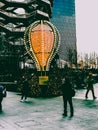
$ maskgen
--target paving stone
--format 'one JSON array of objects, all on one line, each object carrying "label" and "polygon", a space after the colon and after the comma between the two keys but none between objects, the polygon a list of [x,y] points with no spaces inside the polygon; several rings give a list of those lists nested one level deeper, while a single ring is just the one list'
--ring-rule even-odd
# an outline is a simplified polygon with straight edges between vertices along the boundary
[{"label": "paving stone", "polygon": [[[69,105],[68,108],[68,117],[64,118],[62,115],[63,109],[63,105],[62,96],[51,98],[28,98],[28,101],[26,102],[20,102],[20,96],[18,93],[12,92],[7,92],[7,97],[5,98],[4,99],[2,103],[3,107],[3,111],[4,112],[0,113],[0,130],[98,130],[98,99],[94,100],[92,99],[92,95],[90,92],[88,100],[85,100],[85,95],[86,89],[82,89],[84,90],[78,90],[76,91],[76,95],[73,99],[73,101],[75,113],[74,117],[70,118],[69,115],[70,115],[69,110]],[[98,84],[94,85],[96,96],[98,96]]]}]

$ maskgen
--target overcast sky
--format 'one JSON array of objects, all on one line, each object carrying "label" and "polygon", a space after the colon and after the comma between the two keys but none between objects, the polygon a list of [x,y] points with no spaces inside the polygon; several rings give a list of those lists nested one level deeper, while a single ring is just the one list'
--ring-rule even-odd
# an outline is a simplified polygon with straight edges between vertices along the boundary
[{"label": "overcast sky", "polygon": [[76,2],[76,28],[77,42],[77,46],[78,52],[85,52],[90,53],[95,51],[98,55],[98,0],[75,0]]}]

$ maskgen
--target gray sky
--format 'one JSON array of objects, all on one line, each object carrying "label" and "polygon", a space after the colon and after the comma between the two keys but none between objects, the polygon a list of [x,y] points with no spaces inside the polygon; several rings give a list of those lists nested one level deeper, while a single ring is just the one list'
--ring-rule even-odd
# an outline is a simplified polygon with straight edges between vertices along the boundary
[{"label": "gray sky", "polygon": [[98,55],[98,0],[76,0],[76,30],[77,40],[77,44],[78,52],[82,52],[83,54],[83,52],[90,53],[95,51]]}]

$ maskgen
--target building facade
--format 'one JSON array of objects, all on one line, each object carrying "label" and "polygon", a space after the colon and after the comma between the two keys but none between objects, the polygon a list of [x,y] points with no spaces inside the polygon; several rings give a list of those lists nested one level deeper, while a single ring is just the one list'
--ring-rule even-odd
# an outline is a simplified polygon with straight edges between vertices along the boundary
[{"label": "building facade", "polygon": [[[2,53],[4,60],[4,56],[5,55],[10,56],[8,55],[15,56],[16,53],[20,57],[25,54],[25,50],[23,46],[23,39],[25,27],[27,27],[33,22],[37,20],[43,20],[41,19],[47,20],[51,22],[56,26],[59,31],[61,38],[61,44],[59,50],[59,55],[60,59],[61,59],[68,62],[76,64],[77,58],[76,51],[77,53],[76,42],[76,36],[75,9],[75,0],[44,0],[46,1],[41,0],[37,0],[31,1],[25,0],[24,2],[20,0],[1,0],[0,3],[0,36],[2,40],[3,38],[2,39],[1,33],[6,34],[6,42],[3,40],[0,49],[0,53]],[[21,14],[16,11],[20,9],[24,10],[25,13]],[[4,65],[6,61],[4,61],[3,63]],[[2,58],[0,58],[1,62],[2,60]],[[14,58],[17,59],[18,59],[19,62],[19,58]],[[9,58],[5,58],[6,59],[8,59]],[[13,59],[9,60],[12,61],[12,60]],[[12,64],[11,62],[11,64],[10,67]]]},{"label": "building facade", "polygon": [[76,64],[77,60],[77,54],[76,39],[76,28],[75,13],[75,0],[54,0],[54,5],[52,9],[52,16],[51,21],[58,29],[60,33],[61,37],[61,43],[59,51],[59,54],[60,58],[68,62],[70,62]]}]

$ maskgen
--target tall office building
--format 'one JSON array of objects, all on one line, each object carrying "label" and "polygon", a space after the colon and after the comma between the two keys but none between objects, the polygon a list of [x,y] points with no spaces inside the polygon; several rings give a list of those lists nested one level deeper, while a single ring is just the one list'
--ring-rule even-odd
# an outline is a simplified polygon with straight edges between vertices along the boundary
[{"label": "tall office building", "polygon": [[70,61],[70,59],[72,63],[76,64],[77,57],[76,55],[77,51],[76,44],[76,28],[75,13],[75,0],[54,0],[54,5],[52,9],[52,17],[51,21],[58,29],[60,33],[61,37],[61,43],[59,51],[59,54],[60,58],[66,61]]}]

